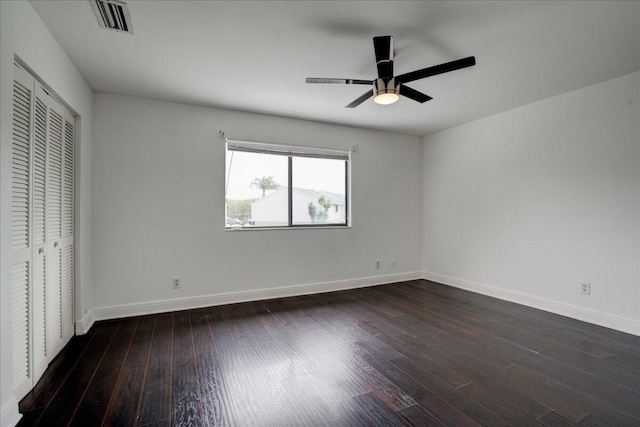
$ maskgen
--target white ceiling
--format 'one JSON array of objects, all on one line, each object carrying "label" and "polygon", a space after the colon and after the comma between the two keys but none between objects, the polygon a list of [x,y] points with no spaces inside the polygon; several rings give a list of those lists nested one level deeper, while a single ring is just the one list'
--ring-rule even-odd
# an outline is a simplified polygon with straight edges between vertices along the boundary
[{"label": "white ceiling", "polygon": [[[31,1],[32,5],[94,90],[105,92],[264,113],[419,135],[423,135],[640,70],[640,1],[617,2],[573,1],[564,2],[484,1],[431,2],[295,1],[127,1],[135,35],[128,35],[100,28],[88,0],[56,1]],[[396,49],[395,75],[472,55],[476,55],[477,66],[414,82],[409,85],[435,98],[423,105],[406,98],[390,106],[379,106],[371,100],[352,110],[343,107],[366,91],[366,86],[305,84],[305,77],[373,79],[376,73],[372,36],[393,35]]]}]

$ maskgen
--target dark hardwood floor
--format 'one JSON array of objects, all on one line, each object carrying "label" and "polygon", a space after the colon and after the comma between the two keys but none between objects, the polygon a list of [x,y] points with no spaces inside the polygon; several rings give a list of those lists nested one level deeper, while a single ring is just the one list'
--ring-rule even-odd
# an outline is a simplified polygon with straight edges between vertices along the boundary
[{"label": "dark hardwood floor", "polygon": [[640,426],[640,337],[422,280],[348,291],[215,307],[95,323],[88,335],[75,337],[52,363],[37,387],[19,403],[23,418],[19,426],[37,425],[118,426],[220,425],[255,426],[390,426],[403,425],[494,426],[565,425]]}]

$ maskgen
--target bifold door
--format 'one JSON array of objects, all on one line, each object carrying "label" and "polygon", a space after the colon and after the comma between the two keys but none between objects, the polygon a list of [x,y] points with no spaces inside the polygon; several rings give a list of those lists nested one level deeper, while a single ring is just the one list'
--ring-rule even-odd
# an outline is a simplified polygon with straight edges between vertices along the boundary
[{"label": "bifold door", "polygon": [[73,226],[73,186],[74,116],[25,71],[16,64],[14,68],[12,156],[12,299],[13,337],[13,381],[15,394],[21,398],[34,386],[52,359],[74,334],[73,286]]}]

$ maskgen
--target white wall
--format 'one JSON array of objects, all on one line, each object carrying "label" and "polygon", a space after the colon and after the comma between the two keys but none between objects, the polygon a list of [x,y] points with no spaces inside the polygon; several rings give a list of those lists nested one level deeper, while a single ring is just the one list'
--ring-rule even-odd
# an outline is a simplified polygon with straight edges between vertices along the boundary
[{"label": "white wall", "polygon": [[92,91],[27,1],[0,1],[0,161],[1,167],[0,228],[2,236],[0,250],[0,314],[1,318],[0,337],[1,356],[0,371],[0,426],[13,425],[18,419],[17,403],[12,393],[12,379],[11,276],[11,254],[10,239],[4,237],[10,235],[12,98],[13,64],[16,55],[67,103],[69,107],[80,115],[79,128],[80,140],[76,147],[76,170],[78,187],[76,194],[76,250],[77,254],[76,285],[76,316],[79,320],[85,311],[89,312],[91,308],[91,258],[84,255],[89,253],[91,244],[90,226],[91,150]]},{"label": "white wall", "polygon": [[[94,302],[96,318],[103,318],[207,304],[393,281],[421,275],[422,181],[422,138],[291,119],[97,93],[94,99],[93,193]],[[225,145],[218,135],[220,128],[231,138],[343,149],[358,145],[352,164],[353,228],[343,229],[225,231],[224,187]],[[171,290],[172,277],[182,277],[182,289]],[[382,260],[382,269],[375,270],[375,259]],[[391,267],[391,257],[397,257],[397,267]]]},{"label": "white wall", "polygon": [[[427,278],[541,308],[640,335],[639,219],[640,215],[639,99],[640,73],[629,75],[522,107],[425,137],[424,142],[423,267]],[[591,282],[591,296],[579,294],[579,282]]]}]

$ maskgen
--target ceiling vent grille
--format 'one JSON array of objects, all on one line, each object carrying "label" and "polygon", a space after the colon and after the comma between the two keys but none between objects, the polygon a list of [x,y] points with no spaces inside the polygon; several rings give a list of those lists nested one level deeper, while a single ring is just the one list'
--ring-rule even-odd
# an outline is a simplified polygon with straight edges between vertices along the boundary
[{"label": "ceiling vent grille", "polygon": [[114,0],[90,0],[93,9],[99,24],[103,28],[131,34],[133,34],[130,16],[125,2]]}]

